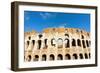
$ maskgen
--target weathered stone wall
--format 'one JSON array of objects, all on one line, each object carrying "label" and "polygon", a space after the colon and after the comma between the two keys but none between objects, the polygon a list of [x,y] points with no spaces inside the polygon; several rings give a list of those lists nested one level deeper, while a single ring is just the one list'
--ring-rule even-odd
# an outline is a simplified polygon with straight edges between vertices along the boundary
[{"label": "weathered stone wall", "polygon": [[[91,49],[90,47],[91,43],[90,37],[90,33],[83,30],[72,28],[49,28],[45,29],[42,33],[38,33],[34,31],[30,32],[25,32],[25,42],[24,40],[25,44],[25,61],[34,61],[32,62],[37,61],[43,61],[47,60],[45,61],[56,60],[70,60],[85,59],[90,59]],[[38,46],[41,45],[40,47]]]}]

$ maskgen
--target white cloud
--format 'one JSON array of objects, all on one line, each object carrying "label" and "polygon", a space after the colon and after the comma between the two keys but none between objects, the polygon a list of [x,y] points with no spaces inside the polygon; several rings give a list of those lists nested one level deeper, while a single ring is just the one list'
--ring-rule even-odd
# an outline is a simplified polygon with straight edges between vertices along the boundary
[{"label": "white cloud", "polygon": [[59,28],[65,28],[65,26],[59,26]]},{"label": "white cloud", "polygon": [[65,23],[63,23],[59,25],[59,28],[65,28],[67,24]]},{"label": "white cloud", "polygon": [[44,19],[46,19],[56,16],[56,14],[48,13],[49,12],[43,13],[41,11],[40,16]]}]

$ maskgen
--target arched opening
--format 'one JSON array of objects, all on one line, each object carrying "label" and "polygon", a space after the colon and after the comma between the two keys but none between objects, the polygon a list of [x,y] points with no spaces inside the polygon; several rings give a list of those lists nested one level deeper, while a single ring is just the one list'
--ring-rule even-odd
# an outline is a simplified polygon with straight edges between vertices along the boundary
[{"label": "arched opening", "polygon": [[28,39],[31,40],[31,37],[29,35]]},{"label": "arched opening", "polygon": [[77,45],[81,47],[81,43],[80,39],[77,39]]},{"label": "arched opening", "polygon": [[55,58],[53,54],[50,55],[50,60],[54,60]]},{"label": "arched opening", "polygon": [[58,48],[63,48],[63,40],[60,38],[59,37],[57,44],[58,42]]},{"label": "arched opening", "polygon": [[65,48],[69,48],[70,46],[69,39],[65,39]]},{"label": "arched opening", "polygon": [[70,60],[71,58],[70,54],[66,54],[65,56],[65,60]]},{"label": "arched opening", "polygon": [[72,46],[76,46],[76,42],[75,39],[72,39]]},{"label": "arched opening", "polygon": [[42,61],[46,61],[46,55],[44,53],[42,56]]},{"label": "arched opening", "polygon": [[52,46],[56,46],[56,43],[55,45],[56,40],[54,39],[55,38],[51,39],[51,44]]},{"label": "arched opening", "polygon": [[79,55],[80,59],[83,59],[83,54],[80,53]]},{"label": "arched opening", "polygon": [[84,37],[85,36],[81,35],[81,38],[84,39]]},{"label": "arched opening", "polygon": [[34,61],[38,61],[39,60],[39,56],[37,55],[34,56]]},{"label": "arched opening", "polygon": [[40,40],[38,40],[38,49],[42,48],[41,47],[42,41]]},{"label": "arched opening", "polygon": [[27,61],[28,60],[30,62],[32,57],[30,56],[32,55],[28,55]]},{"label": "arched opening", "polygon": [[44,39],[44,44],[46,45],[43,47],[47,49],[48,45],[47,44],[47,39]]},{"label": "arched opening", "polygon": [[67,35],[66,33],[65,36],[69,37],[68,33]]},{"label": "arched opening", "polygon": [[91,58],[91,54],[89,52],[89,58]]},{"label": "arched opening", "polygon": [[60,54],[58,54],[57,59],[58,60],[63,60],[63,56]]},{"label": "arched opening", "polygon": [[43,35],[41,34],[37,35],[40,37],[38,38],[42,38]]},{"label": "arched opening", "polygon": [[89,47],[89,43],[87,39],[86,42],[87,47]]},{"label": "arched opening", "polygon": [[32,43],[34,47],[35,41],[36,40],[32,40]]},{"label": "arched opening", "polygon": [[84,39],[83,41],[82,39],[83,48],[86,48],[85,43]]},{"label": "arched opening", "polygon": [[73,54],[73,59],[78,59],[78,58],[77,54]]},{"label": "arched opening", "polygon": [[29,41],[27,41],[27,46],[29,46]]},{"label": "arched opening", "polygon": [[86,52],[85,55],[85,59],[88,59],[88,56]]},{"label": "arched opening", "polygon": [[44,39],[44,42],[46,46],[47,44],[47,39]]}]

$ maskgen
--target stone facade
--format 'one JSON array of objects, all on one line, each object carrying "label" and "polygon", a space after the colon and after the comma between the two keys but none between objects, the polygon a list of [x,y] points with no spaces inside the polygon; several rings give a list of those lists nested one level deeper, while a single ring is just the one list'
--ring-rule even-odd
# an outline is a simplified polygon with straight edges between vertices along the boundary
[{"label": "stone facade", "polygon": [[91,57],[91,50],[90,52],[91,48],[90,49],[91,42],[90,37],[90,33],[83,30],[78,29],[74,28],[48,28],[42,31],[44,32],[41,33],[36,32],[36,31],[29,32],[25,32],[25,42],[24,40],[25,46],[25,52],[24,57],[25,62],[29,62],[34,61],[32,62],[41,61],[49,61],[53,60],[51,61],[60,60],[71,60],[86,59],[90,59]]}]

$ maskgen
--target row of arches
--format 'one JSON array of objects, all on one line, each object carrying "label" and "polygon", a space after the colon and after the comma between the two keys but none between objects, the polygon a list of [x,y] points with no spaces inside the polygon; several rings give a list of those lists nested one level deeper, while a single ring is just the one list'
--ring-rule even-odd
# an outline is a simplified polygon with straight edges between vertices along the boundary
[{"label": "row of arches", "polygon": [[[90,59],[91,57],[90,52],[88,55],[87,53],[81,54],[83,53],[78,54],[74,53],[73,55],[67,54],[66,53],[64,57],[62,54],[58,54],[57,56],[57,60],[68,60],[75,59],[73,60],[82,59]],[[50,62],[51,61],[55,60],[55,55],[54,54],[50,54],[49,57]],[[45,54],[43,54],[41,59],[42,61],[46,61],[47,59],[47,55]],[[35,55],[33,61],[39,61],[39,55]],[[32,57],[33,56],[29,55],[28,54],[27,61],[31,61],[32,59]]]},{"label": "row of arches", "polygon": [[[65,48],[70,48],[70,46],[75,47],[77,46],[85,48],[90,47],[91,43],[91,41],[90,40],[86,40],[74,39],[74,38],[70,40],[67,38],[64,40],[61,38],[60,37],[57,41],[55,38],[52,38],[51,41],[51,46],[54,46],[55,48],[56,44],[58,48],[63,48],[63,43],[64,41]],[[48,48],[48,43],[47,45],[48,39],[43,39],[45,40],[39,40],[37,41],[38,47],[37,49],[41,49],[42,43],[44,43],[44,48]],[[32,40],[32,44],[34,47],[35,43],[35,40]],[[30,42],[31,41],[27,41],[27,45],[29,46]]]}]

